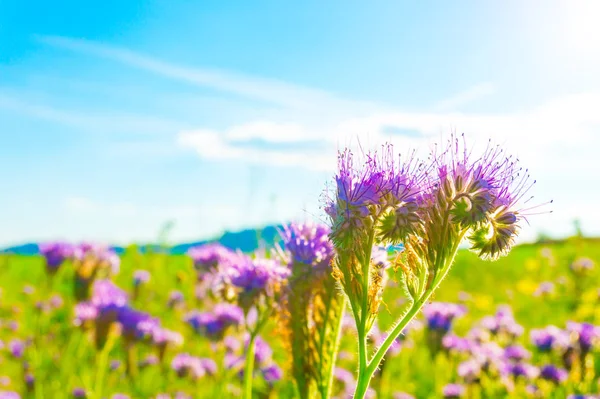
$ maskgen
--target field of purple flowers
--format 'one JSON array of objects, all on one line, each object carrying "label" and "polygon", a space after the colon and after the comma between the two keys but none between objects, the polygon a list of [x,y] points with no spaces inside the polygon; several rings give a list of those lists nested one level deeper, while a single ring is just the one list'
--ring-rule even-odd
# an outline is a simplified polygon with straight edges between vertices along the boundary
[{"label": "field of purple flowers", "polygon": [[473,157],[454,135],[446,149],[419,163],[411,155],[406,163],[398,163],[390,145],[357,161],[349,150],[340,153],[335,193],[326,196],[324,207],[331,224],[295,223],[282,228],[280,240],[249,255],[213,243],[190,249],[187,255],[173,256],[158,252],[144,254],[132,246],[120,257],[109,247],[91,243],[72,244],[59,242],[39,244],[41,256],[0,256],[0,399],[17,398],[303,398],[595,398],[600,389],[600,281],[596,262],[600,257],[598,242],[577,237],[559,242],[513,247],[522,220],[535,214],[528,205],[529,175],[498,147],[489,146],[482,155]]},{"label": "field of purple flowers", "polygon": [[[23,398],[98,397],[164,398],[173,397],[239,397],[243,388],[243,354],[249,337],[242,307],[215,301],[224,287],[211,280],[209,269],[238,255],[215,244],[190,251],[190,256],[142,255],[133,247],[120,258],[105,248],[82,244],[73,249],[71,258],[63,262],[59,246],[42,247],[47,258],[4,255],[0,260],[1,295],[0,300],[0,390],[19,392]],[[467,251],[460,252],[453,272],[431,302],[394,345],[375,376],[369,396],[382,398],[501,397],[561,398],[576,392],[590,393],[599,391],[600,359],[595,350],[600,344],[600,297],[600,282],[594,260],[600,257],[598,242],[574,240],[565,243],[516,247],[509,256],[494,263],[485,263]],[[275,304],[269,304],[275,309],[256,341],[254,397],[294,397],[294,389],[287,373],[291,362]],[[355,382],[356,332],[349,316],[342,323],[342,341],[334,376],[333,397],[351,397]],[[384,312],[368,338],[376,342],[382,340],[393,315],[406,300],[397,296],[397,285],[392,272]]]}]

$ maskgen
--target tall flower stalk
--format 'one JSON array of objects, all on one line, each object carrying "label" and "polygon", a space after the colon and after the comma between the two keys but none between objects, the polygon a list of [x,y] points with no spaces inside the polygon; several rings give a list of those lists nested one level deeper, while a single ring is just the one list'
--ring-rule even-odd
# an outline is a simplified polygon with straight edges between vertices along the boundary
[{"label": "tall flower stalk", "polygon": [[339,293],[336,281],[332,274],[331,262],[333,258],[333,246],[328,236],[331,230],[326,226],[309,223],[289,225],[282,234],[286,250],[285,257],[291,273],[285,290],[280,314],[282,319],[286,345],[291,355],[291,373],[294,378],[299,397],[306,398],[322,397],[326,398],[330,397],[333,378],[333,373],[339,345],[341,322],[345,306],[345,297]]},{"label": "tall flower stalk", "polygon": [[[348,298],[357,328],[359,364],[355,398],[363,398],[373,375],[388,350],[401,332],[418,313],[449,272],[460,244],[467,238],[471,249],[484,259],[495,259],[509,252],[519,231],[519,225],[529,211],[519,206],[533,183],[529,183],[529,175],[519,167],[516,159],[506,155],[500,147],[489,146],[482,154],[474,156],[467,148],[464,139],[453,135],[442,150],[434,149],[427,164],[419,163],[412,156],[406,161],[396,159],[391,145],[383,146],[382,151],[367,153],[358,163],[350,150],[340,152],[335,194],[327,200],[326,209],[332,224],[331,236],[336,250],[334,272]],[[374,245],[394,245],[404,243],[404,251],[396,255],[395,268],[402,268],[402,286],[410,302],[405,314],[399,318],[380,347],[369,357],[367,338],[377,316],[384,287],[382,272],[373,261],[371,252]]]},{"label": "tall flower stalk", "polygon": [[243,312],[245,325],[249,335],[245,356],[243,395],[244,399],[252,399],[256,339],[269,320],[280,296],[281,289],[289,273],[288,269],[279,264],[277,260],[259,256],[252,258],[239,254],[221,274],[222,284],[221,292],[226,298],[233,297]]}]

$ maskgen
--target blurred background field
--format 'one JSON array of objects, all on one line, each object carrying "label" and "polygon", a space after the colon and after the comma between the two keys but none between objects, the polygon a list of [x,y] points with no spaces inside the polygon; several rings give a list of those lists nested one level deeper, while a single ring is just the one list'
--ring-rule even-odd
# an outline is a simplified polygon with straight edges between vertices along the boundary
[{"label": "blurred background field", "polygon": [[[189,256],[158,253],[141,253],[137,247],[128,247],[122,256],[121,271],[113,280],[131,294],[133,290],[133,272],[140,269],[150,271],[151,278],[132,302],[134,307],[160,317],[163,326],[183,333],[184,346],[169,349],[163,364],[144,364],[149,355],[157,355],[152,345],[136,345],[136,356],[141,368],[135,378],[128,377],[124,367],[126,353],[118,338],[102,356],[94,349],[92,335],[74,325],[73,270],[67,262],[50,281],[42,256],[0,255],[0,343],[0,389],[20,391],[27,398],[50,398],[69,397],[74,388],[83,388],[89,397],[96,397],[100,385],[104,397],[120,392],[135,398],[154,398],[159,393],[184,393],[197,398],[234,397],[239,395],[241,381],[232,370],[225,370],[222,363],[223,347],[194,332],[182,319],[192,309],[208,310],[210,303],[198,298],[196,273]],[[569,266],[578,258],[600,259],[599,240],[574,237],[570,239],[517,246],[508,256],[495,262],[484,262],[468,251],[459,252],[454,269],[435,296],[434,301],[461,303],[469,310],[455,321],[451,331],[463,337],[485,316],[493,315],[499,305],[507,304],[512,308],[516,322],[524,327],[524,333],[515,340],[533,353],[530,363],[540,366],[548,361],[548,355],[537,352],[530,341],[530,330],[553,324],[563,329],[568,321],[600,323],[600,284],[598,267],[582,279],[573,274]],[[457,374],[457,366],[466,356],[441,350],[434,355],[427,337],[427,328],[422,325],[407,333],[399,351],[389,355],[382,372],[372,383],[378,398],[391,398],[401,390],[420,398],[439,398],[446,383],[465,382]],[[259,397],[293,397],[293,388],[285,372],[288,360],[278,335],[277,321],[272,320],[262,336],[273,349],[273,361],[284,371],[283,376],[267,383],[258,375],[255,394]],[[539,397],[566,398],[566,392],[597,392],[600,373],[600,357],[593,353],[593,371],[584,378],[572,374],[568,382],[557,387],[545,383],[537,384]],[[170,363],[175,354],[184,352],[215,359],[219,371],[213,376],[205,376],[197,380],[178,378]],[[379,322],[379,331],[387,329],[393,317],[401,313],[403,298],[394,281],[394,271],[390,270],[390,280]],[[338,366],[351,372],[356,356],[351,329],[345,329]],[[470,392],[468,397],[503,397],[505,384],[497,381],[485,384],[489,392]],[[535,396],[526,392],[527,383],[517,378],[511,390],[513,397]],[[23,355],[11,355],[10,343],[16,339],[25,343]],[[335,388],[337,397],[348,395],[341,371]],[[184,300],[176,306],[168,306],[174,292],[181,292]],[[241,334],[232,332],[232,336],[241,341]],[[561,366],[560,357],[551,359]],[[56,302],[57,294],[62,300],[62,304]],[[377,340],[377,330],[371,338]]]}]

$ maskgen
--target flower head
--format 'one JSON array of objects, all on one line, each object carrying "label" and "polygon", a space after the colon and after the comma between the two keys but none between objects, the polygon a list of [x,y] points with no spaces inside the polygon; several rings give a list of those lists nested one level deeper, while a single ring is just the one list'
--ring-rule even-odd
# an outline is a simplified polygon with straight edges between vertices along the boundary
[{"label": "flower head", "polygon": [[531,342],[536,346],[539,351],[544,352],[549,352],[552,350],[556,350],[561,351],[567,348],[570,344],[570,334],[552,325],[551,325],[541,329],[533,329],[530,333]]},{"label": "flower head", "polygon": [[576,340],[580,349],[582,353],[587,353],[592,349],[600,346],[600,327],[593,325],[589,323],[583,323],[567,322],[567,330],[576,337]]},{"label": "flower head", "polygon": [[93,286],[93,292],[91,300],[91,304],[93,305],[101,312],[126,306],[128,302],[128,297],[127,293],[114,284],[111,280],[105,279],[101,280],[97,280]]},{"label": "flower head", "polygon": [[520,377],[524,378],[528,380],[532,380],[536,378],[539,374],[539,369],[532,365],[525,363],[506,363],[503,372],[504,374],[512,376],[516,378]]},{"label": "flower head", "polygon": [[47,271],[51,274],[55,273],[58,269],[64,262],[66,260],[72,256],[73,252],[73,247],[69,244],[61,242],[51,242],[49,243],[42,243],[38,245],[40,253],[45,257],[46,263]]},{"label": "flower head", "polygon": [[133,274],[133,282],[134,286],[139,286],[139,285],[147,283],[150,279],[151,276],[149,271],[145,270],[136,270]]},{"label": "flower head", "polygon": [[462,397],[465,391],[465,387],[459,384],[447,384],[447,385],[443,387],[442,393],[445,399],[457,399]]},{"label": "flower head", "polygon": [[216,305],[212,312],[205,312],[201,313],[197,311],[190,312],[184,320],[197,332],[204,335],[212,340],[222,340],[228,328],[237,326],[244,322],[244,314],[241,308],[232,304],[222,303]]},{"label": "flower head", "polygon": [[[171,365],[172,369],[176,372],[179,377],[184,377],[189,375],[195,378],[200,378],[207,374],[207,362],[204,361],[207,359],[202,359],[191,355],[187,353],[182,353],[175,356],[172,361]],[[212,360],[208,371],[213,371],[214,362]]]},{"label": "flower head", "polygon": [[504,351],[504,355],[505,359],[518,362],[527,359],[531,358],[531,353],[524,348],[523,346],[519,345],[511,345],[506,347]]},{"label": "flower head", "polygon": [[423,313],[426,319],[428,329],[433,330],[437,330],[445,332],[449,331],[455,318],[462,316],[466,313],[466,309],[464,306],[451,303],[437,302],[433,302],[423,307]]},{"label": "flower head", "polygon": [[573,261],[570,265],[570,269],[574,274],[579,275],[583,275],[587,274],[594,269],[595,264],[593,260],[589,258],[585,257],[580,257]]},{"label": "flower head", "polygon": [[307,265],[318,270],[328,269],[334,253],[333,249],[333,245],[329,239],[330,230],[328,226],[319,224],[307,223],[302,224],[292,223],[284,230],[283,235],[284,246],[290,257],[290,265],[295,264],[302,264]]},{"label": "flower head", "polygon": [[568,372],[564,369],[555,366],[551,364],[547,364],[540,369],[540,378],[559,384],[565,381],[568,377]]},{"label": "flower head", "polygon": [[123,307],[118,309],[117,317],[117,321],[121,326],[122,332],[125,337],[130,340],[139,340],[151,336],[154,330],[161,327],[158,319],[152,317],[146,313],[134,309],[129,307]]},{"label": "flower head", "polygon": [[238,254],[218,243],[210,243],[193,247],[188,250],[187,254],[193,260],[194,266],[199,272],[209,272],[214,271],[221,265],[226,267],[237,260]]}]

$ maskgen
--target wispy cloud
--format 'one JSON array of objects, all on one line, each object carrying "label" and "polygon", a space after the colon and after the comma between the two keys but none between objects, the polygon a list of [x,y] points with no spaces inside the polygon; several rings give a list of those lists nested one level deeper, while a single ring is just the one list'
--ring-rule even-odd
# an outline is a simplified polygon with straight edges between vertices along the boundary
[{"label": "wispy cloud", "polygon": [[88,132],[100,132],[104,134],[115,133],[122,133],[144,135],[160,133],[172,133],[186,128],[187,124],[181,121],[145,114],[128,113],[112,109],[89,112],[78,110],[61,108],[44,104],[40,104],[24,95],[12,92],[5,92],[0,86],[0,110],[5,110],[30,117],[75,128]]},{"label": "wispy cloud", "polygon": [[439,111],[455,111],[459,109],[463,106],[490,95],[495,94],[496,88],[494,84],[490,82],[483,82],[458,93],[448,98],[441,101],[434,105],[434,110]]},{"label": "wispy cloud", "polygon": [[550,99],[530,109],[512,113],[468,113],[455,111],[468,104],[495,93],[496,87],[492,82],[480,83],[448,98],[440,100],[430,109],[407,112],[396,107],[342,98],[326,91],[269,79],[260,78],[219,70],[178,65],[122,48],[84,40],[52,36],[39,36],[37,40],[53,47],[114,61],[120,64],[154,73],[158,76],[185,82],[193,86],[209,87],[229,94],[278,105],[274,110],[264,103],[258,118],[248,118],[245,122],[229,124],[225,121],[222,128],[204,127],[178,129],[177,141],[182,146],[194,149],[204,159],[234,159],[263,164],[286,165],[322,170],[332,168],[336,149],[360,138],[361,142],[391,141],[402,147],[421,146],[451,129],[468,133],[484,143],[491,138],[516,150],[520,156],[534,167],[544,163],[544,169],[558,168],[556,160],[562,160],[569,165],[561,165],[562,170],[569,169],[577,170],[579,162],[567,161],[564,149],[578,147],[581,162],[597,163],[596,157],[589,151],[580,148],[579,142],[591,146],[600,145],[598,133],[600,125],[600,93],[582,93]]},{"label": "wispy cloud", "polygon": [[123,48],[103,44],[91,41],[57,36],[34,36],[38,41],[53,47],[112,60],[128,66],[151,72],[164,77],[186,82],[190,84],[211,88],[254,99],[285,106],[302,107],[313,107],[315,99],[325,102],[336,101],[335,97],[325,91],[314,89],[270,79],[258,78],[221,70],[177,65]]}]

